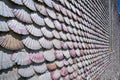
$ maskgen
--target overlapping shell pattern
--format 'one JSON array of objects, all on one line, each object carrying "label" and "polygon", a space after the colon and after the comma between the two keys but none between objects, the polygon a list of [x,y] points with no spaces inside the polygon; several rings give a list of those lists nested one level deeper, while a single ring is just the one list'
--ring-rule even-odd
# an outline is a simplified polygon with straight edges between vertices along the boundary
[{"label": "overlapping shell pattern", "polygon": [[[109,37],[108,30],[104,27],[108,25],[108,20],[102,20],[108,17],[108,12],[101,0],[46,0],[0,0],[0,80],[82,80],[85,78],[88,80],[94,80],[103,72],[105,68],[109,63],[108,58],[109,60]],[[95,4],[94,9],[91,5]],[[100,13],[105,15],[99,15]]]}]

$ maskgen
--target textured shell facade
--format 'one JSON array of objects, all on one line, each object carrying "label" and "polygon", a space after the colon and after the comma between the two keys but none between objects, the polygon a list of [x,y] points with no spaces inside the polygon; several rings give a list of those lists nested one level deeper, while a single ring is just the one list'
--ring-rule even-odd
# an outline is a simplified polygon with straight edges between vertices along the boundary
[{"label": "textured shell facade", "polygon": [[[104,71],[106,67],[109,63],[109,31],[106,27],[108,26],[108,12],[104,6],[104,3],[99,0],[95,3],[96,0],[91,1],[89,0],[0,0],[0,80],[85,80],[83,79],[92,80],[96,80],[99,75]],[[95,5],[94,7],[91,5]]]}]

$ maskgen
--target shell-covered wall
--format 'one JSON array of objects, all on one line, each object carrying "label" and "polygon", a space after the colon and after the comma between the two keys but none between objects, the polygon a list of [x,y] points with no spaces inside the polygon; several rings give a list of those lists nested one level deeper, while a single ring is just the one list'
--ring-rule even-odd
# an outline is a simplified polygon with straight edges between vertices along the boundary
[{"label": "shell-covered wall", "polygon": [[95,80],[102,74],[109,64],[110,46],[109,24],[109,13],[108,8],[106,5],[106,0],[0,0],[0,80],[85,80],[83,79],[91,80]]}]

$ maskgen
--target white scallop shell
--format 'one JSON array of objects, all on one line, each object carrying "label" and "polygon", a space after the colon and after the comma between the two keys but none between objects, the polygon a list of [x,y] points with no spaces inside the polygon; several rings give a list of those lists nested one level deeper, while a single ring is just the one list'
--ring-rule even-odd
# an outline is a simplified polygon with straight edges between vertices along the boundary
[{"label": "white scallop shell", "polygon": [[68,29],[66,25],[65,24],[61,24],[62,26],[63,31],[68,32]]},{"label": "white scallop shell", "polygon": [[30,77],[34,75],[35,73],[32,66],[20,66],[18,70],[19,75],[23,77]]},{"label": "white scallop shell", "polygon": [[36,75],[33,76],[25,80],[39,80],[39,77]]},{"label": "white scallop shell", "polygon": [[52,42],[55,48],[60,49],[61,49],[61,44],[60,40],[55,39],[53,40],[52,41]]},{"label": "white scallop shell", "polygon": [[47,71],[47,67],[45,63],[41,64],[34,64],[33,66],[33,70],[34,68],[35,72],[39,73],[43,73]]},{"label": "white scallop shell", "polygon": [[51,71],[51,76],[54,80],[58,80],[59,79],[61,75],[60,74],[60,70],[56,70],[52,72]]},{"label": "white scallop shell", "polygon": [[73,29],[69,26],[67,27],[69,32],[72,33],[73,33]]},{"label": "white scallop shell", "polygon": [[60,37],[64,40],[67,40],[66,34],[61,31],[62,32],[59,32]]},{"label": "white scallop shell", "polygon": [[31,17],[34,22],[38,25],[42,26],[45,25],[44,18],[43,19],[42,15],[38,15],[37,13],[33,13],[32,15],[31,13]]},{"label": "white scallop shell", "polygon": [[44,20],[46,24],[49,28],[55,28],[55,27],[51,19],[49,18],[45,18]]},{"label": "white scallop shell", "polygon": [[53,47],[52,41],[48,40],[43,37],[44,38],[40,38],[39,41],[39,42],[43,48],[50,49]]},{"label": "white scallop shell", "polygon": [[70,19],[70,22],[72,26],[75,26],[75,24],[73,20],[74,19]]},{"label": "white scallop shell", "polygon": [[12,55],[9,55],[6,53],[2,51],[0,51],[0,71],[2,69],[6,69],[12,67],[14,63],[13,61],[12,63],[11,56]]},{"label": "white scallop shell", "polygon": [[6,17],[14,17],[14,16],[10,8],[2,1],[0,1],[0,15]]},{"label": "white scallop shell", "polygon": [[25,6],[34,11],[36,11],[36,10],[33,0],[23,0],[23,2],[25,5]]},{"label": "white scallop shell", "polygon": [[14,20],[10,20],[7,22],[10,29],[14,31],[15,33],[22,34],[24,35],[29,34],[25,26],[21,23],[16,20],[12,19]]},{"label": "white scallop shell", "polygon": [[53,36],[52,31],[48,30],[46,27],[42,27],[44,28],[41,28],[41,30],[44,36],[48,38],[53,38]]},{"label": "white scallop shell", "polygon": [[4,72],[2,72],[0,76],[0,80],[18,80],[20,77],[17,72],[17,71],[18,70],[13,68],[12,70],[8,70]]},{"label": "white scallop shell", "polygon": [[52,8],[53,8],[52,1],[53,0],[43,0],[46,5]]},{"label": "white scallop shell", "polygon": [[56,29],[58,30],[62,30],[62,27],[59,21],[55,20],[54,23]]},{"label": "white scallop shell", "polygon": [[41,45],[39,43],[38,39],[34,38],[36,37],[30,36],[23,36],[22,38],[23,40],[22,41],[25,46],[30,49],[35,50],[41,49]]},{"label": "white scallop shell", "polygon": [[70,49],[73,49],[73,43],[71,42],[66,42],[66,43]]},{"label": "white scallop shell", "polygon": [[42,73],[39,77],[39,80],[52,80],[50,73],[51,72],[47,72],[43,74]]},{"label": "white scallop shell", "polygon": [[26,25],[27,30],[34,36],[39,37],[43,36],[43,35],[40,28],[38,26],[30,25]]},{"label": "white scallop shell", "polygon": [[68,66],[67,68],[69,73],[72,73],[74,71],[72,67],[73,66]]},{"label": "white scallop shell", "polygon": [[22,0],[10,0],[13,2],[19,5],[23,5],[23,4]]},{"label": "white scallop shell", "polygon": [[0,21],[0,31],[5,32],[9,31],[9,28],[6,22],[1,20]]},{"label": "white scallop shell", "polygon": [[64,17],[64,20],[66,24],[70,25],[70,22],[68,17]]},{"label": "white scallop shell", "polygon": [[70,58],[70,55],[68,50],[64,51],[63,50],[63,54],[67,59]]},{"label": "white scallop shell", "polygon": [[69,41],[73,40],[71,39],[71,35],[68,33],[67,32],[66,36]]},{"label": "white scallop shell", "polygon": [[52,19],[56,19],[57,18],[55,12],[51,9],[48,8],[46,9],[48,14]]},{"label": "white scallop shell", "polygon": [[18,64],[19,65],[27,65],[31,63],[31,61],[29,55],[26,51],[22,51],[20,52],[14,53],[12,56],[12,60]]},{"label": "white scallop shell", "polygon": [[32,23],[32,21],[29,13],[27,12],[23,9],[15,9],[14,8],[13,13],[20,21],[28,23]]},{"label": "white scallop shell", "polygon": [[62,68],[64,65],[63,60],[59,61],[55,61],[56,65],[60,68]]},{"label": "white scallop shell", "polygon": [[52,6],[53,4],[54,9],[60,12],[59,5],[60,4],[56,4],[56,3],[52,1]]},{"label": "white scallop shell", "polygon": [[44,50],[43,56],[44,54],[44,57],[46,60],[51,62],[55,60],[55,56],[54,51],[53,49],[45,51]]},{"label": "white scallop shell", "polygon": [[58,39],[60,39],[60,35],[59,35],[58,31],[54,30],[52,32],[54,37]]},{"label": "white scallop shell", "polygon": [[61,14],[57,13],[56,12],[57,18],[60,22],[64,22],[63,16]]}]

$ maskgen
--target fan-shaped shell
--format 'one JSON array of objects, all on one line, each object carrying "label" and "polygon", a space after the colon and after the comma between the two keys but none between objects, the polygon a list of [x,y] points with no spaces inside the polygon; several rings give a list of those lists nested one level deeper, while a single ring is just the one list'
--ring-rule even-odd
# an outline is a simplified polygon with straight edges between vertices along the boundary
[{"label": "fan-shaped shell", "polygon": [[39,37],[43,36],[43,35],[40,28],[38,26],[30,25],[26,25],[27,30],[34,36]]},{"label": "fan-shaped shell", "polygon": [[68,50],[64,51],[63,52],[63,56],[64,54],[65,58],[68,58],[66,59],[70,58],[70,55]]},{"label": "fan-shaped shell", "polygon": [[52,42],[55,48],[60,49],[61,48],[61,44],[60,40],[55,39],[53,40],[52,41]]},{"label": "fan-shaped shell", "polygon": [[62,68],[64,65],[63,60],[61,61],[55,61],[56,65],[60,68]]},{"label": "fan-shaped shell", "polygon": [[64,34],[61,30],[61,32],[59,32],[60,37],[64,40],[67,40],[67,38],[65,34],[65,32]]},{"label": "fan-shaped shell", "polygon": [[71,39],[71,35],[68,33],[67,32],[66,36],[69,41],[73,40]]},{"label": "fan-shaped shell", "polygon": [[22,0],[10,0],[13,2],[19,5],[23,5],[23,4]]},{"label": "fan-shaped shell", "polygon": [[68,73],[68,71],[66,67],[64,67],[60,70],[60,74],[63,76],[66,76]]},{"label": "fan-shaped shell", "polygon": [[16,20],[10,20],[7,22],[10,29],[19,34],[23,34],[24,35],[29,34],[28,31],[27,31],[25,26],[21,23]]},{"label": "fan-shaped shell", "polygon": [[6,22],[1,20],[0,21],[0,31],[5,32],[9,31],[9,28]]},{"label": "fan-shaped shell", "polygon": [[44,18],[43,19],[42,15],[38,15],[37,13],[32,13],[31,16],[32,20],[38,25],[41,26],[45,25]]},{"label": "fan-shaped shell", "polygon": [[48,40],[43,37],[44,38],[40,38],[39,41],[42,47],[47,49],[51,49],[53,46],[52,41]]},{"label": "fan-shaped shell", "polygon": [[14,8],[13,13],[20,21],[28,23],[32,23],[32,21],[29,13],[27,12],[23,9],[15,9]]},{"label": "fan-shaped shell", "polygon": [[11,34],[8,34],[0,36],[0,45],[5,48],[7,49],[14,50],[22,49],[24,47],[22,42],[20,38],[17,34],[9,33]]},{"label": "fan-shaped shell", "polygon": [[36,63],[41,63],[45,61],[43,54],[43,52],[41,51],[37,52],[31,52],[29,55],[31,60]]},{"label": "fan-shaped shell", "polygon": [[73,61],[72,58],[69,58],[68,60],[69,64],[73,65]]},{"label": "fan-shaped shell", "polygon": [[12,60],[18,64],[19,65],[27,65],[31,63],[31,61],[29,55],[26,51],[22,51],[20,52],[14,53],[12,56]]},{"label": "fan-shaped shell", "polygon": [[47,16],[48,15],[46,10],[45,6],[41,5],[42,4],[35,3],[36,9],[43,15]]},{"label": "fan-shaped shell", "polygon": [[69,48],[72,49],[73,49],[73,43],[71,42],[66,42]]},{"label": "fan-shaped shell", "polygon": [[53,36],[52,31],[51,31],[45,27],[41,28],[41,30],[44,36],[48,38],[53,38]]},{"label": "fan-shaped shell", "polygon": [[73,20],[74,19],[71,19],[69,20],[71,25],[74,26],[75,26],[75,24]]},{"label": "fan-shaped shell", "polygon": [[35,72],[39,73],[43,73],[47,71],[47,67],[45,63],[41,64],[34,64],[33,66],[33,70],[34,68]]},{"label": "fan-shaped shell", "polygon": [[60,39],[60,35],[59,35],[58,31],[54,30],[52,32],[54,37],[58,39]]},{"label": "fan-shaped shell", "polygon": [[64,17],[64,21],[69,25],[70,25],[70,22],[68,17]]},{"label": "fan-shaped shell", "polygon": [[60,12],[59,5],[60,4],[56,4],[56,3],[52,1],[52,6],[53,4],[54,9]]},{"label": "fan-shaped shell", "polygon": [[64,49],[68,49],[68,47],[66,43],[67,42],[61,42],[61,47]]},{"label": "fan-shaped shell", "polygon": [[23,0],[23,2],[25,5],[25,6],[34,11],[36,11],[36,10],[33,0]]},{"label": "fan-shaped shell", "polygon": [[53,49],[45,51],[44,50],[43,56],[44,54],[44,57],[46,60],[51,62],[55,60],[55,56],[54,51]]},{"label": "fan-shaped shell", "polygon": [[63,15],[67,16],[67,14],[66,9],[62,6],[60,6],[60,9]]},{"label": "fan-shaped shell", "polygon": [[57,30],[62,30],[62,27],[59,21],[55,20],[54,23],[55,26]]},{"label": "fan-shaped shell", "polygon": [[39,80],[52,80],[50,73],[51,72],[47,72],[39,76]]},{"label": "fan-shaped shell", "polygon": [[20,66],[18,70],[19,75],[23,77],[30,77],[34,75],[35,73],[32,66]]},{"label": "fan-shaped shell", "polygon": [[48,14],[52,19],[56,19],[57,18],[55,12],[51,9],[48,8],[46,9]]},{"label": "fan-shaped shell", "polygon": [[58,60],[62,60],[64,57],[64,56],[61,50],[57,50],[56,52],[55,50],[55,55]]},{"label": "fan-shaped shell", "polygon": [[39,80],[39,77],[36,75],[33,76],[25,80]]},{"label": "fan-shaped shell", "polygon": [[14,16],[10,8],[2,1],[0,1],[0,15],[6,17],[14,17]]},{"label": "fan-shaped shell", "polygon": [[46,5],[52,8],[53,8],[52,1],[53,0],[43,0]]},{"label": "fan-shaped shell", "polygon": [[68,28],[69,33],[73,33],[73,30],[70,26],[66,27]]},{"label": "fan-shaped shell", "polygon": [[56,63],[54,61],[53,63],[49,63],[47,64],[47,68],[50,70],[56,70],[57,68]]},{"label": "fan-shaped shell", "polygon": [[22,38],[23,40],[22,41],[25,46],[30,49],[35,50],[41,49],[41,45],[39,43],[38,39],[32,36],[23,36]]},{"label": "fan-shaped shell", "polygon": [[68,32],[67,26],[65,24],[61,24],[62,26],[62,30],[66,32]]},{"label": "fan-shaped shell", "polygon": [[52,72],[51,71],[51,75],[52,79],[56,80],[60,80],[59,79],[61,75],[60,74],[60,70],[56,70]]},{"label": "fan-shaped shell", "polygon": [[12,67],[14,63],[13,63],[11,59],[11,55],[9,55],[6,53],[2,51],[0,51],[0,71],[2,69],[6,69]]},{"label": "fan-shaped shell", "polygon": [[64,22],[63,16],[59,13],[56,13],[57,17],[57,18],[60,22]]},{"label": "fan-shaped shell", "polygon": [[73,66],[68,66],[67,68],[69,73],[72,73],[74,71],[72,67]]},{"label": "fan-shaped shell", "polygon": [[49,28],[55,28],[55,27],[51,19],[49,18],[45,18],[44,20],[46,24]]}]

